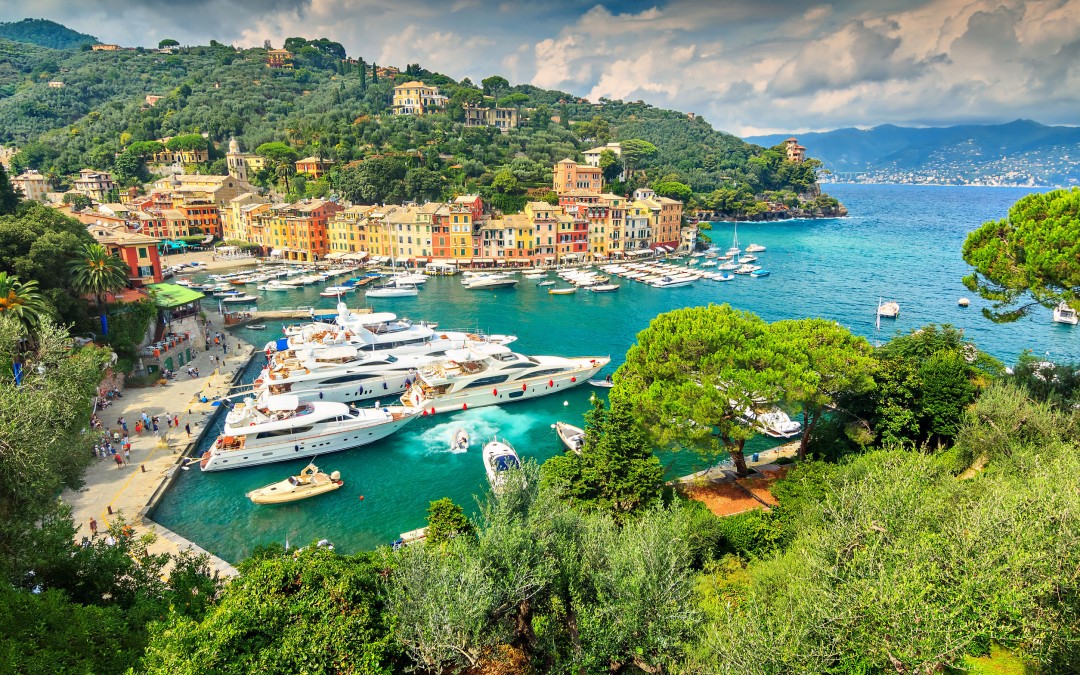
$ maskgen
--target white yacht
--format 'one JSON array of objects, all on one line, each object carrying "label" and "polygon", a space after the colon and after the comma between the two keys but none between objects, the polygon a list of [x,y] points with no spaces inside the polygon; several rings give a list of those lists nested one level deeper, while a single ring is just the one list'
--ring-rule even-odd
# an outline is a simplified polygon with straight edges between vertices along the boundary
[{"label": "white yacht", "polygon": [[258,290],[267,291],[286,291],[293,290],[293,287],[287,284],[281,282],[275,279],[267,282],[263,285],[256,286]]},{"label": "white yacht", "polygon": [[655,288],[672,288],[691,285],[694,281],[694,279],[689,277],[677,277],[665,276],[660,279],[652,282],[649,285]]},{"label": "white yacht", "polygon": [[767,247],[754,243],[752,243],[745,248],[747,253],[752,253],[765,252]]},{"label": "white yacht", "polygon": [[402,405],[436,413],[501,404],[541,397],[584,384],[611,361],[609,357],[590,357],[568,358],[553,356],[527,356],[513,352],[503,345],[487,343],[464,349],[447,351],[445,360],[419,369],[416,380],[401,398]]},{"label": "white yacht", "polygon": [[499,288],[510,288],[514,287],[518,284],[518,280],[504,275],[492,274],[466,278],[462,283],[468,290],[487,290]]},{"label": "white yacht", "polygon": [[418,295],[418,290],[416,286],[408,284],[396,284],[392,285],[388,284],[366,290],[365,296],[371,298],[414,297]]},{"label": "white yacht", "polygon": [[395,355],[411,353],[442,353],[449,349],[468,347],[471,343],[490,342],[507,345],[517,339],[514,335],[486,335],[478,333],[455,331],[437,331],[434,327],[401,319],[389,312],[364,314],[350,312],[344,302],[338,302],[338,314],[333,323],[314,323],[287,329],[285,337],[264,346],[264,351],[270,353],[284,349],[294,349],[307,345],[325,346],[338,345],[357,345],[368,351],[390,350]]},{"label": "white yacht", "polygon": [[285,394],[294,394],[302,401],[325,401],[347,403],[361,402],[377,399],[396,400],[416,377],[417,370],[445,358],[444,353],[392,355],[389,350],[365,351],[355,345],[340,345],[331,347],[304,347],[272,354],[267,365],[253,382],[251,394],[261,401],[271,396]]},{"label": "white yacht", "polygon": [[1074,325],[1078,323],[1077,311],[1070,307],[1067,302],[1063,301],[1057,305],[1053,311],[1053,321],[1059,323]]},{"label": "white yacht", "polygon": [[301,402],[295,395],[275,396],[259,403],[249,398],[229,412],[222,433],[202,456],[199,463],[202,471],[217,471],[310,457],[362,446],[385,438],[416,418],[412,411],[400,407],[358,409],[341,403],[319,402]]}]

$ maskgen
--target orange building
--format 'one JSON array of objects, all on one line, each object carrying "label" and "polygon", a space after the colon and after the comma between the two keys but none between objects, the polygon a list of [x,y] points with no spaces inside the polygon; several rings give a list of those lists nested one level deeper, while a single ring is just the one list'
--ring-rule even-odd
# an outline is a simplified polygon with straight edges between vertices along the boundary
[{"label": "orange building", "polygon": [[568,158],[561,161],[554,166],[553,189],[559,195],[576,190],[585,190],[599,193],[603,185],[602,168],[579,164]]}]

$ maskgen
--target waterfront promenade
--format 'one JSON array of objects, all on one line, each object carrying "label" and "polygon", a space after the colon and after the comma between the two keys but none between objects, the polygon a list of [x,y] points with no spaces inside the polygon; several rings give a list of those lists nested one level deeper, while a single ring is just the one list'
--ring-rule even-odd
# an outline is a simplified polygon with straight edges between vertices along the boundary
[{"label": "waterfront promenade", "polygon": [[[76,537],[89,536],[89,520],[95,518],[101,535],[119,514],[133,527],[137,536],[152,532],[158,537],[149,551],[174,553],[190,548],[199,553],[206,552],[196,545],[150,520],[147,513],[166,485],[173,471],[180,470],[181,458],[197,439],[211,417],[214,398],[228,393],[235,373],[246,365],[255,348],[223,330],[220,317],[207,313],[211,331],[225,334],[230,351],[224,356],[221,348],[213,346],[209,352],[199,349],[198,356],[189,364],[199,369],[200,377],[190,379],[184,371],[168,384],[142,388],[127,388],[112,405],[97,413],[106,429],[118,428],[117,419],[122,416],[128,424],[132,452],[128,464],[119,468],[112,458],[97,460],[86,472],[84,489],[78,491],[66,490],[60,498],[72,506],[72,517],[78,529]],[[150,416],[161,416],[159,434],[134,432],[135,424],[143,412]],[[227,562],[211,554],[211,568],[223,577],[235,576],[236,570]],[[166,415],[179,417],[179,426],[170,428],[165,425]],[[211,362],[211,354],[219,360],[217,366]],[[184,429],[190,424],[190,439]],[[207,403],[199,402],[202,396],[207,397]]]}]

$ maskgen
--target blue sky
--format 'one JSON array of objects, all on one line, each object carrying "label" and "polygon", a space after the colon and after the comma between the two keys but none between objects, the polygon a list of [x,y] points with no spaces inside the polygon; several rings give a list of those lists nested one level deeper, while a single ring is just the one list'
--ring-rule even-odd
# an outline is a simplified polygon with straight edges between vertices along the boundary
[{"label": "blue sky", "polygon": [[1001,122],[1024,117],[1051,124],[1080,124],[1080,0],[882,0],[827,3],[797,0],[668,0],[619,2],[480,0],[171,0],[0,0],[0,20],[18,20],[30,14],[52,19],[111,43],[153,45],[166,36],[187,44],[204,44],[211,40],[251,47],[270,39],[278,47],[287,36],[328,37],[344,44],[349,54],[390,66],[416,62],[459,79],[501,74],[514,83],[530,83],[596,99],[603,97],[636,100],[704,115],[715,127],[739,134],[817,130],[888,123],[917,126],[977,122]]}]

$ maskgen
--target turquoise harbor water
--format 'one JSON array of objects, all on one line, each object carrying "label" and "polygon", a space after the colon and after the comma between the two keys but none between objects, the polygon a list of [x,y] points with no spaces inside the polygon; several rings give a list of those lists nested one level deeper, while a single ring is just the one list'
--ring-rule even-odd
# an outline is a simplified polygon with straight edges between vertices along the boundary
[{"label": "turquoise harbor water", "polygon": [[[701,281],[690,287],[663,290],[620,279],[618,293],[553,296],[524,279],[515,291],[480,292],[463,290],[459,278],[432,278],[417,298],[383,299],[374,309],[441,323],[442,328],[464,328],[516,334],[515,350],[528,354],[611,355],[614,363],[601,374],[612,373],[636,335],[658,313],[684,306],[726,302],[770,320],[816,316],[834,319],[873,341],[932,322],[958,325],[983,349],[1011,364],[1026,347],[1057,360],[1080,360],[1080,342],[1076,328],[1051,323],[1049,309],[1016,324],[996,326],[981,316],[982,302],[959,283],[967,269],[958,253],[966,233],[986,220],[1002,218],[1011,204],[1030,191],[1025,189],[839,185],[828,187],[853,214],[844,219],[739,225],[739,242],[766,245],[758,263],[773,273],[763,280],[744,277],[725,283]],[[303,544],[326,537],[346,552],[367,549],[392,541],[400,532],[423,526],[428,502],[447,495],[471,512],[486,483],[479,447],[496,433],[510,441],[523,458],[541,461],[561,451],[551,426],[557,420],[580,422],[593,389],[586,384],[570,392],[527,402],[420,419],[382,443],[319,458],[322,469],[341,471],[346,485],[332,494],[281,507],[253,506],[243,493],[300,470],[303,461],[206,474],[194,469],[182,472],[153,514],[154,519],[228,560],[239,560],[259,544],[288,541]],[[259,308],[311,305],[331,309],[334,301],[318,297],[319,285],[295,292],[262,294]],[[664,455],[669,476],[704,468],[704,462],[690,454]],[[901,316],[875,331],[875,310],[879,296],[900,302]],[[447,451],[452,432],[467,427],[475,443],[468,453],[454,454]],[[243,338],[260,345],[280,334],[280,324],[269,323],[265,331],[239,330]],[[730,246],[732,225],[720,222],[710,234],[722,247]],[[960,296],[972,298],[972,307],[963,310],[955,304]],[[348,301],[353,307],[365,304],[358,293]],[[773,444],[762,439],[755,448]]]}]

